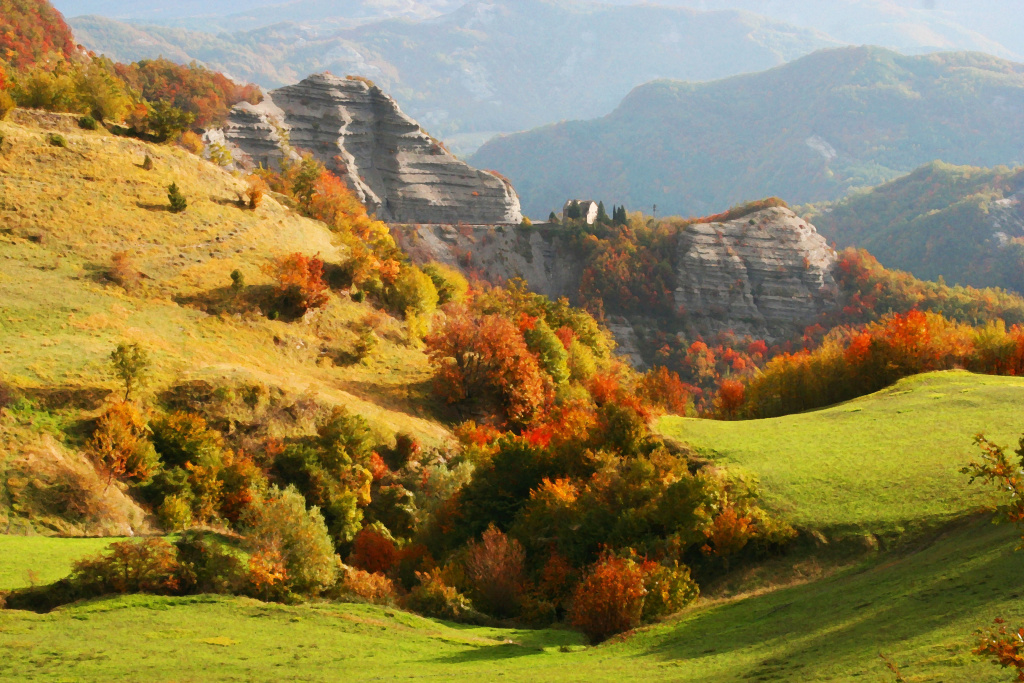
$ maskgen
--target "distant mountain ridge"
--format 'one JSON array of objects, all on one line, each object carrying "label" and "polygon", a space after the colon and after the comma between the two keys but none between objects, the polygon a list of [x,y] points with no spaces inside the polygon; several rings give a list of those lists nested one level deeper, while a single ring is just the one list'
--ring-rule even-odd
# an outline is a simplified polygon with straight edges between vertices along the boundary
[{"label": "distant mountain ridge", "polygon": [[878,185],[935,159],[960,164],[987,166],[1018,163],[1024,156],[1024,66],[973,52],[909,57],[878,48],[843,48],[822,51],[770,71],[701,84],[662,80],[636,88],[611,115],[595,120],[560,123],[491,141],[470,159],[475,166],[497,169],[512,180],[520,194],[526,215],[542,216],[571,196],[595,196],[611,203],[647,210],[657,204],[659,214],[700,215],[756,197],[777,195],[795,204],[839,199],[853,189]]},{"label": "distant mountain ridge", "polygon": [[837,42],[822,34],[743,12],[707,12],[650,5],[620,6],[547,0],[475,0],[452,12],[424,22],[395,19],[349,28],[291,23],[216,35],[177,28],[141,26],[91,16],[71,20],[78,40],[89,48],[125,62],[162,55],[181,61],[197,60],[232,76],[272,88],[298,81],[310,73],[329,71],[338,75],[359,75],[372,79],[393,96],[409,114],[443,137],[465,134],[487,137],[495,132],[522,130],[561,119],[598,116],[609,112],[633,87],[660,77],[702,81],[770,68]]},{"label": "distant mountain ridge", "polygon": [[996,286],[1024,292],[1024,168],[979,168],[934,162],[891,182],[835,203],[809,207],[808,216],[822,234],[842,247],[853,246],[869,249],[885,267],[908,271],[922,279],[935,280],[941,277],[951,283],[982,287]]}]

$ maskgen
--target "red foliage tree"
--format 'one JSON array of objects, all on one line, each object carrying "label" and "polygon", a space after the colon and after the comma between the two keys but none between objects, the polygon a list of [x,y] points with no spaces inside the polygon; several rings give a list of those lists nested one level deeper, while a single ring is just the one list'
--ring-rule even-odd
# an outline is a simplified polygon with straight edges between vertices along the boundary
[{"label": "red foliage tree", "polygon": [[309,257],[299,253],[295,253],[279,257],[263,269],[276,280],[282,307],[300,315],[309,309],[322,307],[327,301],[327,286],[323,279],[323,261],[315,257]]},{"label": "red foliage tree", "polygon": [[571,624],[585,634],[594,642],[602,641],[615,634],[640,626],[646,593],[644,570],[632,560],[611,556],[604,556],[592,567],[589,573],[576,587],[568,617]]},{"label": "red foliage tree", "polygon": [[463,310],[452,312],[426,340],[428,354],[435,368],[434,392],[447,403],[460,408],[475,407],[502,416],[506,422],[522,425],[530,423],[546,401],[547,393],[538,361],[528,348],[519,329],[509,320],[499,315],[479,316]]},{"label": "red foliage tree", "polygon": [[367,526],[360,530],[353,541],[353,549],[347,561],[353,566],[371,573],[388,574],[399,560],[400,554],[399,550],[392,540],[372,527]]},{"label": "red foliage tree", "polygon": [[119,63],[116,67],[117,74],[146,100],[153,102],[163,101],[195,116],[194,126],[202,128],[223,124],[232,106],[240,102],[259,103],[262,99],[262,92],[255,85],[238,85],[222,74],[208,69],[194,62],[188,66],[183,66],[162,58],[153,60],[143,60],[127,65]]},{"label": "red foliage tree", "polygon": [[77,52],[72,33],[61,14],[46,0],[0,0],[0,59],[17,69],[31,66],[48,58],[71,59]]}]

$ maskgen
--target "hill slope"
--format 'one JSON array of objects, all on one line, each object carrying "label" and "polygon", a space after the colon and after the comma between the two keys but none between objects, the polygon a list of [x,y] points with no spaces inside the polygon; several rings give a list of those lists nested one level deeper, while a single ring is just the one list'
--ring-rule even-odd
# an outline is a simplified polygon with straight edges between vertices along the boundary
[{"label": "hill slope", "polygon": [[88,16],[72,21],[77,38],[92,50],[125,60],[174,54],[175,60],[196,59],[220,71],[273,88],[322,71],[368,77],[394,96],[405,111],[441,136],[520,130],[566,118],[599,116],[608,112],[635,86],[656,78],[707,80],[768,68],[836,42],[818,33],[740,12],[703,12],[650,5],[621,7],[556,0],[474,1],[448,14],[428,21],[390,20],[348,29],[317,25],[281,24],[240,32],[212,34],[157,27],[141,27]]},{"label": "hill slope", "polygon": [[[147,348],[154,368],[147,391],[157,393],[176,383],[200,379],[219,387],[255,386],[294,405],[346,407],[365,416],[385,440],[398,431],[408,431],[437,446],[448,439],[447,431],[429,417],[426,385],[432,373],[424,353],[404,344],[404,325],[366,304],[335,295],[323,310],[291,323],[269,319],[257,312],[209,314],[207,304],[230,294],[231,272],[238,269],[252,291],[268,290],[271,280],[261,269],[273,257],[296,252],[337,260],[343,252],[325,225],[301,217],[270,198],[254,213],[236,204],[244,183],[224,171],[179,149],[78,130],[73,116],[17,113],[0,127],[0,333],[0,380],[47,409],[40,415],[25,407],[0,411],[0,524],[34,514],[31,509],[7,516],[13,472],[44,463],[54,467],[75,455],[81,420],[92,418],[117,387],[107,358],[120,342],[138,342]],[[374,326],[382,344],[366,362],[350,364],[331,361],[352,350],[363,324]],[[118,254],[138,275],[138,282],[125,289],[107,277]],[[190,203],[182,215],[167,212],[167,186],[175,181]],[[52,146],[48,138],[59,129],[67,147]],[[305,413],[297,411],[292,426],[302,429]],[[147,154],[155,164],[151,172],[141,168]],[[67,446],[53,438],[72,440]]]},{"label": "hill slope", "polygon": [[810,217],[821,233],[841,247],[854,246],[868,249],[887,267],[909,271],[919,278],[933,280],[942,277],[950,282],[982,287],[995,286],[1024,291],[1024,211],[1021,206],[1024,170],[961,167],[935,162],[891,182],[834,203],[809,208]]},{"label": "hill slope", "polygon": [[970,488],[959,470],[976,454],[971,437],[980,432],[1002,444],[1013,443],[1024,430],[1024,419],[1018,409],[1024,397],[1024,379],[983,376],[960,372],[942,372],[908,378],[881,392],[822,410],[773,419],[731,422],[665,417],[660,425],[663,433],[695,446],[698,451],[718,462],[735,464],[759,477],[769,506],[784,514],[792,523],[835,533],[899,533],[916,526],[969,513],[994,500],[990,490],[978,484]]},{"label": "hill slope", "polygon": [[822,51],[770,71],[705,84],[659,81],[635,89],[613,113],[601,119],[563,123],[490,141],[470,159],[474,166],[499,169],[514,182],[528,215],[545,215],[570,197],[602,197],[605,203],[647,208],[656,203],[661,214],[701,215],[755,197],[776,195],[795,203],[838,199],[853,188],[876,185],[938,158],[951,163],[993,166],[1024,159],[1018,132],[1024,121],[1024,66],[977,54],[959,53],[907,58],[879,48],[845,48]]}]

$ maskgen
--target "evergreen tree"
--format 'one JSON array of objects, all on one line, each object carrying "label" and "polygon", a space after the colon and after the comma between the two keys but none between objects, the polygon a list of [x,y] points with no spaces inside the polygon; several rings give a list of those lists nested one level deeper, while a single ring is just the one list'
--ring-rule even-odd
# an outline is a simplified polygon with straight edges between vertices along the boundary
[{"label": "evergreen tree", "polygon": [[187,207],[187,201],[180,191],[175,182],[168,187],[168,197],[170,205],[170,211],[173,213],[182,213]]},{"label": "evergreen tree", "polygon": [[596,221],[599,224],[606,225],[612,222],[608,215],[604,206],[603,201],[599,201],[598,209],[598,213]]},{"label": "evergreen tree", "polygon": [[554,211],[551,211],[547,221],[551,224],[557,224],[560,222],[558,218],[558,217]]},{"label": "evergreen tree", "polygon": [[572,220],[579,220],[582,216],[581,212],[581,208],[578,201],[573,200],[569,205],[566,215],[567,219]]}]

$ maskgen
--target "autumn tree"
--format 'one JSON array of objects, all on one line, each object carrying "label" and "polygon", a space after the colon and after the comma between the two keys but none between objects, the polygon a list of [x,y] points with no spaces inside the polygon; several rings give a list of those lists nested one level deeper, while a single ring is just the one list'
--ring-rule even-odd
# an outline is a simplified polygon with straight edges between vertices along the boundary
[{"label": "autumn tree", "polygon": [[148,354],[142,346],[137,343],[120,343],[111,354],[110,359],[115,374],[125,387],[124,401],[128,401],[132,391],[142,385],[150,368],[150,362]]},{"label": "autumn tree", "polygon": [[278,307],[289,315],[303,315],[307,310],[323,307],[327,302],[327,286],[323,279],[324,264],[322,260],[316,257],[309,257],[300,253],[294,253],[278,257],[264,266],[263,271],[277,281]]},{"label": "autumn tree", "polygon": [[144,418],[133,405],[125,401],[111,406],[100,418],[85,448],[94,462],[107,474],[107,486],[114,480],[143,480],[157,467],[157,458],[153,448],[147,437],[148,429]]},{"label": "autumn tree", "polygon": [[511,539],[492,524],[482,535],[480,540],[469,543],[466,550],[465,568],[466,578],[471,588],[470,596],[478,607],[492,614],[500,616],[513,616],[518,612],[522,593],[525,587],[525,552],[518,540]]},{"label": "autumn tree", "polygon": [[532,420],[545,401],[545,389],[538,361],[529,350],[519,329],[505,317],[496,314],[479,316],[462,309],[451,313],[427,339],[427,351],[435,370],[434,389],[439,398],[463,411],[475,409],[498,413],[507,423],[526,424]]}]

